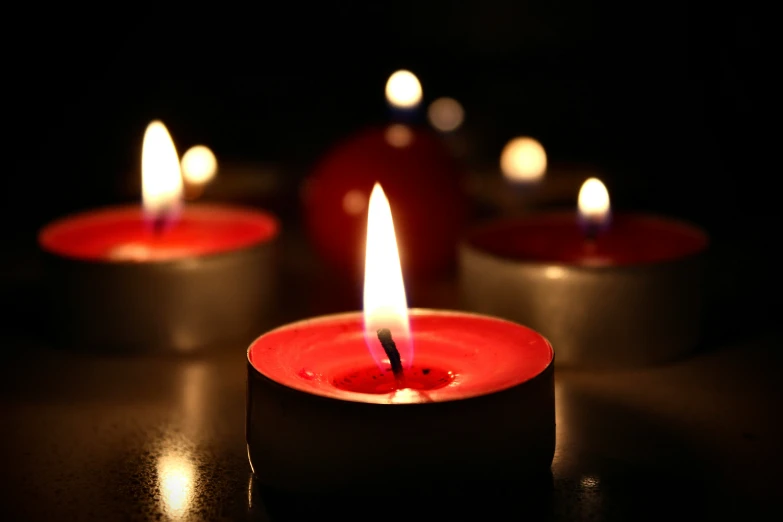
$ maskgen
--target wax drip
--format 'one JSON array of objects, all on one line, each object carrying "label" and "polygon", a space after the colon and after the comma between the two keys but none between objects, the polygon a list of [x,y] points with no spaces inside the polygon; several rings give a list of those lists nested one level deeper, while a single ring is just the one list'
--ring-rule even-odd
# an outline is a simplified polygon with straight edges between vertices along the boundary
[{"label": "wax drip", "polygon": [[386,328],[377,329],[377,336],[385,352],[389,359],[394,376],[399,380],[402,378],[403,370],[400,354],[392,337],[390,330]]}]

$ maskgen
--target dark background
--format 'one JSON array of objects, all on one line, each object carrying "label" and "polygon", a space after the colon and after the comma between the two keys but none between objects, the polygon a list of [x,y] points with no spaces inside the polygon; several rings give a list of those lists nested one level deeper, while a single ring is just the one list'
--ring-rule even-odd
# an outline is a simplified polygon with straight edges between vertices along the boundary
[{"label": "dark background", "polygon": [[[495,164],[503,144],[514,135],[530,134],[541,140],[553,161],[591,162],[610,174],[614,208],[649,210],[692,220],[708,228],[717,251],[764,254],[777,225],[775,184],[764,154],[769,144],[759,87],[762,73],[760,17],[747,3],[698,10],[682,2],[667,8],[622,7],[573,0],[545,1],[486,0],[456,3],[442,1],[311,5],[265,3],[246,10],[223,3],[177,9],[168,6],[114,5],[110,8],[52,8],[43,13],[29,7],[6,19],[5,43],[6,155],[12,166],[4,174],[3,211],[10,246],[34,249],[37,228],[58,215],[125,198],[116,191],[118,177],[138,172],[141,139],[147,122],[158,117],[167,124],[181,152],[197,142],[211,145],[220,160],[251,159],[283,165],[287,176],[301,176],[332,143],[350,132],[388,117],[382,89],[390,72],[403,67],[415,71],[423,83],[425,103],[443,95],[455,96],[466,107],[466,124],[482,139],[477,148],[485,162]],[[753,300],[754,276],[741,275],[742,299]],[[296,219],[298,209],[291,207],[289,219]]]}]

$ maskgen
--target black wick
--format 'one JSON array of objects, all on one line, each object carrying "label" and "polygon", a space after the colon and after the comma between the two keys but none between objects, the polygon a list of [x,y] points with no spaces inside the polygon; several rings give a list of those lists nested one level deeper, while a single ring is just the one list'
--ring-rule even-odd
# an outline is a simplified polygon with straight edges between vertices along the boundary
[{"label": "black wick", "polygon": [[168,219],[171,214],[171,207],[167,207],[162,209],[157,213],[152,222],[152,227],[153,233],[157,236],[161,234],[164,230],[166,226]]},{"label": "black wick", "polygon": [[154,218],[152,222],[152,230],[155,235],[160,235],[164,229],[166,220],[164,214],[160,214]]},{"label": "black wick", "polygon": [[589,221],[585,227],[585,240],[588,242],[594,243],[600,231],[600,224],[593,221]]},{"label": "black wick", "polygon": [[393,374],[398,379],[402,377],[403,371],[400,354],[392,337],[390,330],[386,328],[377,329],[377,336],[386,354],[389,358]]}]

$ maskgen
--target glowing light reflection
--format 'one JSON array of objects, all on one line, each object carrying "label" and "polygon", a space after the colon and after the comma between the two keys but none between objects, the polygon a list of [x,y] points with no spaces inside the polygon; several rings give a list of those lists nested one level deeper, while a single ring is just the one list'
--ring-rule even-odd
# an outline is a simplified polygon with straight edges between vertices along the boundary
[{"label": "glowing light reflection", "polygon": [[158,462],[157,468],[160,492],[162,499],[163,512],[172,519],[180,520],[185,518],[192,504],[194,496],[195,466],[189,455],[179,452],[172,452],[162,456]]}]

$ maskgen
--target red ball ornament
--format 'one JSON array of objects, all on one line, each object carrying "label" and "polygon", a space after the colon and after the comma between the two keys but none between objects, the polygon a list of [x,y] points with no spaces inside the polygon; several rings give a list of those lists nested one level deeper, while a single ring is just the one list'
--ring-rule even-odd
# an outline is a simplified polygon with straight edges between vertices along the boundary
[{"label": "red ball ornament", "polygon": [[325,260],[336,267],[357,275],[363,273],[368,200],[375,182],[381,184],[390,201],[403,271],[407,276],[426,275],[448,267],[454,261],[456,245],[467,214],[466,198],[461,190],[460,172],[454,160],[438,138],[427,130],[400,124],[391,125],[363,131],[340,143],[323,158],[306,182],[303,193],[306,226],[312,241]]}]

